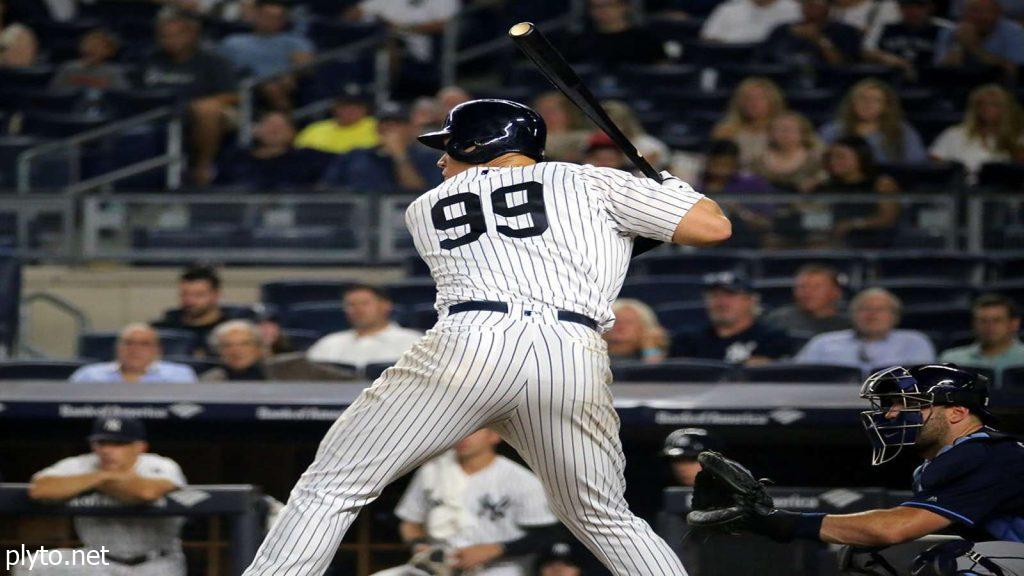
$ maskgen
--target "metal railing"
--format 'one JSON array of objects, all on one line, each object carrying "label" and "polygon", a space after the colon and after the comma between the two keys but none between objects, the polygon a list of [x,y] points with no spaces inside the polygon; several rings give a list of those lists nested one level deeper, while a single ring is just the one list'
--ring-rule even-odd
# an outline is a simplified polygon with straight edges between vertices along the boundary
[{"label": "metal railing", "polygon": [[[65,194],[73,196],[86,191],[109,185],[116,181],[164,167],[166,171],[165,184],[168,189],[179,188],[183,156],[182,147],[182,121],[176,108],[165,106],[128,118],[110,123],[69,137],[30,148],[19,154],[17,162],[17,189],[20,194],[26,194],[32,190],[31,178],[33,161],[37,158],[57,152],[67,152],[71,183],[62,189]],[[81,180],[80,164],[82,145],[117,135],[136,127],[167,120],[166,149],[161,155],[134,163],[85,180]]]},{"label": "metal railing", "polygon": [[[0,225],[0,234],[6,235],[13,231],[14,251],[20,257],[30,260],[34,259],[64,261],[71,259],[74,253],[76,208],[74,198],[61,194],[34,194],[30,196],[0,196],[0,214],[13,215],[13,230],[9,230]],[[48,216],[56,216],[59,224],[55,230],[39,230],[39,222]]]},{"label": "metal railing", "polygon": [[[67,300],[56,295],[48,293],[32,293],[22,298],[19,308],[21,330],[18,335],[18,340],[16,344],[16,353],[18,357],[46,358],[52,356],[33,344],[33,339],[30,329],[33,325],[31,320],[33,307],[38,303],[44,304],[67,316],[73,324],[75,337],[92,329],[91,323],[87,314],[82,310]],[[72,332],[63,332],[68,335]]]},{"label": "metal railing", "polygon": [[[319,54],[307,63],[292,66],[282,71],[262,76],[247,78],[241,81],[238,91],[239,99],[239,124],[237,132],[237,142],[240,147],[248,147],[252,140],[252,129],[255,119],[256,90],[261,84],[293,74],[299,74],[313,70],[325,64],[344,61],[359,53],[369,49],[374,49],[374,91],[376,102],[380,104],[388,99],[390,84],[390,71],[389,60],[384,48],[386,35],[381,33]],[[330,108],[331,99],[325,99],[305,106],[295,111],[293,117],[309,118],[311,109],[317,113]],[[299,116],[299,112],[305,112],[304,116]]]}]

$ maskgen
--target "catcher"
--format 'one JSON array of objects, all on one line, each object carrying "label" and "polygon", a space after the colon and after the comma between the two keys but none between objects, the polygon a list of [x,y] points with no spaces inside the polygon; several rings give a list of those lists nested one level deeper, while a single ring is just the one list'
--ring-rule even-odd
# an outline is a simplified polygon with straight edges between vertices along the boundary
[{"label": "catcher", "polygon": [[404,541],[412,546],[414,557],[405,565],[381,572],[375,576],[525,576],[525,556],[544,551],[557,534],[558,521],[549,508],[544,491],[538,479],[525,468],[497,454],[495,450],[501,439],[495,431],[485,428],[461,440],[454,449],[427,463],[418,470],[396,509],[396,515],[401,519],[400,532]]},{"label": "catcher", "polygon": [[[845,515],[797,513],[776,509],[764,485],[741,465],[715,452],[704,452],[698,457],[703,471],[697,476],[692,511],[686,517],[692,527],[733,534],[756,533],[780,542],[803,539],[868,548],[887,547],[941,532],[959,535],[962,539],[925,552],[916,559],[912,575],[935,575],[958,574],[956,566],[982,570],[979,574],[1024,574],[1024,560],[1020,560],[1024,539],[1024,443],[993,428],[994,418],[988,409],[987,379],[951,364],[894,367],[872,374],[862,386],[861,397],[871,402],[872,409],[862,412],[862,421],[873,446],[872,463],[878,465],[894,459],[905,447],[911,447],[925,460],[913,474],[913,497],[896,507]],[[972,552],[970,543],[993,541],[999,544],[976,545]]]}]

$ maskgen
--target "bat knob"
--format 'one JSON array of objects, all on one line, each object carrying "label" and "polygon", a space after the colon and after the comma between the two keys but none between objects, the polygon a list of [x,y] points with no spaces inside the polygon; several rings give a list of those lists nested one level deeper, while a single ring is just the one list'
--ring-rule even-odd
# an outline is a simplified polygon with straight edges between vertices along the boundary
[{"label": "bat knob", "polygon": [[512,26],[509,31],[509,35],[513,37],[518,37],[525,36],[531,33],[534,29],[534,24],[530,22],[521,22]]}]

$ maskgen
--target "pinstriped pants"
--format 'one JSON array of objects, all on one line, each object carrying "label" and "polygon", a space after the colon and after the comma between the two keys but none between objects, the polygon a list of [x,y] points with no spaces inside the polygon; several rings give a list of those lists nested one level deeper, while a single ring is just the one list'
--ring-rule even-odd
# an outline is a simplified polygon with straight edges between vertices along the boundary
[{"label": "pinstriped pants", "polygon": [[557,321],[554,309],[511,305],[509,313],[469,312],[446,316],[372,385],[338,418],[321,443],[314,461],[295,486],[286,505],[244,576],[304,576],[324,574],[343,536],[362,507],[372,502],[386,485],[454,445],[460,439],[483,427],[492,427],[515,448],[544,484],[552,509],[562,522],[617,576],[686,576],[679,559],[644,521],[631,514],[624,499],[624,457],[618,435],[619,421],[607,384],[611,379],[605,343],[595,331],[578,324]]}]

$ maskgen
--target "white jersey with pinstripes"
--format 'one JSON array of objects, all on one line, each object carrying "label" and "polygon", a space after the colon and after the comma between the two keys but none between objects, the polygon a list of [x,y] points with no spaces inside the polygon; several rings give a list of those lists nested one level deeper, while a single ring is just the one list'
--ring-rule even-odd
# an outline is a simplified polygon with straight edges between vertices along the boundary
[{"label": "white jersey with pinstripes", "polygon": [[417,198],[406,211],[406,221],[420,255],[428,265],[438,288],[437,309],[441,311],[458,302],[484,300],[546,305],[582,314],[596,320],[606,330],[613,322],[611,306],[620,289],[630,261],[633,239],[638,235],[669,242],[682,216],[703,196],[692,189],[680,192],[619,170],[557,162],[544,162],[524,167],[473,167]]}]

